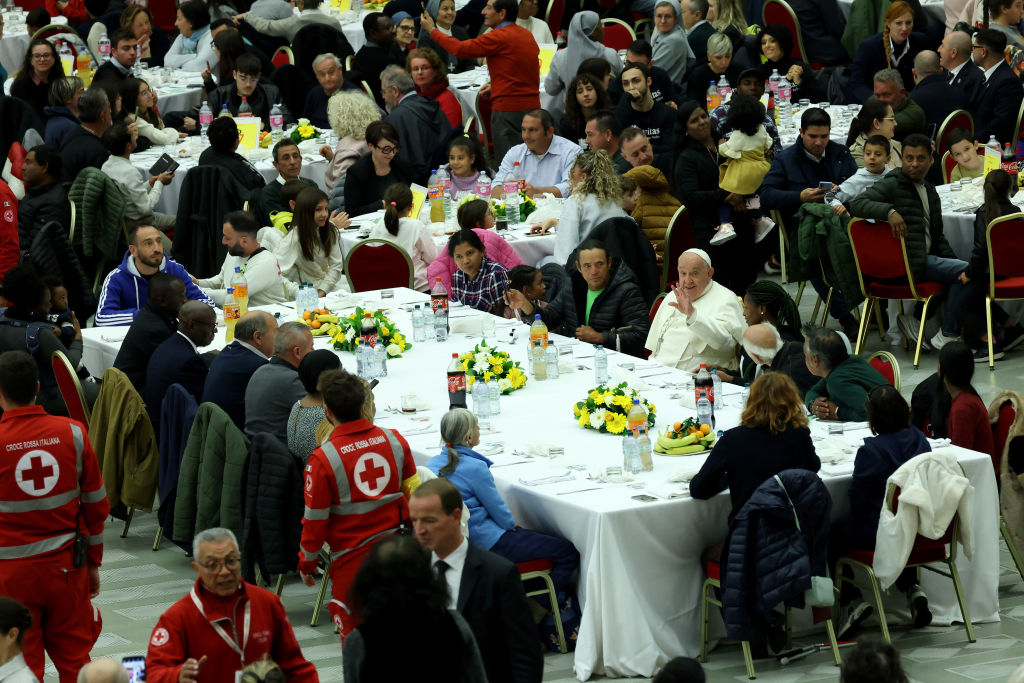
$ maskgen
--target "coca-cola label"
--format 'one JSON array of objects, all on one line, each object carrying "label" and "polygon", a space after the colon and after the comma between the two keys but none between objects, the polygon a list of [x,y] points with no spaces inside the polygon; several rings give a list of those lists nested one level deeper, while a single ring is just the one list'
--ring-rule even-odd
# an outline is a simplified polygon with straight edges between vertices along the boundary
[{"label": "coca-cola label", "polygon": [[448,311],[448,301],[447,297],[439,296],[431,296],[431,312],[436,313],[439,309],[444,311],[446,314]]},{"label": "coca-cola label", "polygon": [[363,344],[370,347],[370,348],[374,348],[377,344],[379,338],[375,331],[374,333],[364,334],[361,335]]},{"label": "coca-cola label", "polygon": [[701,386],[695,387],[695,403],[700,401],[703,393],[710,403],[714,404],[714,388],[712,384],[711,386]]},{"label": "coca-cola label", "polygon": [[1011,175],[1016,175],[1018,171],[1018,163],[1014,160],[1001,161],[1001,169]]},{"label": "coca-cola label", "polygon": [[517,187],[518,191],[523,192],[525,192],[526,186],[526,180],[523,178],[521,178],[517,180]]},{"label": "coca-cola label", "polygon": [[455,393],[466,390],[466,378],[464,374],[448,375],[448,393]]}]

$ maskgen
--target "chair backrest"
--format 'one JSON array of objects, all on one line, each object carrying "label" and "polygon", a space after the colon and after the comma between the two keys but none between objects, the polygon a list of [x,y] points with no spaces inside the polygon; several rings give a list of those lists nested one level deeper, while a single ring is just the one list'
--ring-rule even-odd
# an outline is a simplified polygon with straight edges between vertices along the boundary
[{"label": "chair backrest", "polygon": [[[494,152],[491,120],[492,108],[492,101],[489,95],[484,95],[478,92],[475,103],[476,117],[479,122],[482,133],[482,139],[484,150],[490,158]],[[493,166],[497,167],[498,163]]]},{"label": "chair backrest", "polygon": [[[36,30],[36,32],[30,37],[29,42],[39,39],[46,39],[63,34],[68,34],[70,40],[74,31],[69,25],[63,24],[50,24]],[[75,46],[73,44],[69,46],[74,50]]]},{"label": "chair backrest", "polygon": [[[952,174],[957,165],[957,161],[952,157],[951,152],[947,150],[942,156],[942,167],[943,179],[946,184],[950,184]],[[979,150],[979,156],[984,156],[984,148]]]},{"label": "chair backrest", "polygon": [[556,36],[560,30],[565,10],[566,0],[549,0],[545,13],[544,19],[551,31],[552,37]]},{"label": "chair backrest", "polygon": [[604,27],[604,37],[602,44],[617,51],[627,49],[632,42],[636,40],[636,35],[633,29],[627,24],[619,19],[610,18],[600,20]]},{"label": "chair backrest", "polygon": [[[653,321],[657,314],[667,295],[663,292],[656,297],[649,310],[649,326],[653,324]],[[651,350],[644,348],[644,358],[650,358]]]},{"label": "chair backrest", "polygon": [[973,138],[974,128],[973,118],[970,113],[963,109],[959,109],[950,113],[938,128],[935,140],[935,147],[937,154],[942,155],[949,150],[949,144],[948,140],[953,131],[959,128],[966,129]]},{"label": "chair backrest", "polygon": [[82,387],[74,368],[65,354],[61,350],[53,351],[51,359],[53,371],[62,397],[68,410],[69,416],[83,424],[88,431],[91,416],[89,408],[84,396]]},{"label": "chair backrest", "polygon": [[477,120],[474,115],[470,115],[466,120],[463,125],[463,127],[465,134],[471,136],[478,135],[477,128]]},{"label": "chair backrest", "polygon": [[994,219],[987,228],[987,244],[989,259],[989,294],[995,298],[995,284],[1002,278],[1024,276],[1024,241],[1020,237],[1024,224],[1024,213],[1018,212]]},{"label": "chair backrest", "polygon": [[[951,546],[950,555],[955,557],[956,551],[956,547],[955,540],[957,536],[959,522],[959,518],[958,514],[954,514],[952,521],[943,534],[939,539],[930,539],[918,534],[915,539],[915,545],[919,542],[930,544],[948,544]],[[901,491],[899,486],[892,483],[887,483],[887,488],[885,502],[886,508],[895,515],[898,508],[898,504]]]},{"label": "chair backrest", "polygon": [[153,2],[148,7],[152,15],[155,24],[166,31],[172,33],[175,29],[174,24],[176,20],[176,10],[175,3],[167,2]]},{"label": "chair backrest", "polygon": [[803,42],[801,27],[796,14],[790,5],[783,0],[765,0],[762,10],[762,15],[765,26],[772,24],[780,24],[788,28],[793,38],[793,45],[789,57],[802,60],[809,63]]},{"label": "chair backrest", "polygon": [[886,222],[872,222],[859,218],[855,218],[850,221],[848,228],[850,240],[863,288],[865,278],[870,281],[908,277],[912,288],[913,283],[907,259],[904,240],[893,235],[891,226]]},{"label": "chair backrest", "polygon": [[414,287],[414,269],[408,253],[398,245],[385,240],[370,239],[357,244],[348,254],[345,261],[344,269],[352,291],[357,292],[396,287]]},{"label": "chair backrest", "polygon": [[695,245],[695,241],[692,224],[692,217],[686,206],[680,206],[673,215],[666,231],[663,246],[663,260],[662,285],[665,291],[669,291],[669,283],[676,279],[677,263],[680,256],[685,250],[691,248]]},{"label": "chair backrest", "polygon": [[1002,461],[1006,448],[1007,441],[1011,430],[1019,433],[1018,417],[1024,421],[1024,414],[1018,415],[1015,409],[1013,400],[1005,398],[1005,394],[1000,394],[989,408],[990,419],[994,412],[997,418],[991,424],[994,447],[994,456],[993,461],[997,478],[1000,473]]},{"label": "chair backrest", "polygon": [[893,387],[899,392],[901,388],[901,376],[898,361],[894,355],[887,351],[878,351],[871,355],[868,360],[870,365],[880,372]]},{"label": "chair backrest", "polygon": [[344,68],[343,66],[345,72],[351,71],[353,67],[353,63],[354,55],[349,55],[344,58]]},{"label": "chair backrest", "polygon": [[287,64],[295,65],[295,60],[294,55],[290,47],[282,46],[277,49],[273,55],[271,62],[275,68]]}]

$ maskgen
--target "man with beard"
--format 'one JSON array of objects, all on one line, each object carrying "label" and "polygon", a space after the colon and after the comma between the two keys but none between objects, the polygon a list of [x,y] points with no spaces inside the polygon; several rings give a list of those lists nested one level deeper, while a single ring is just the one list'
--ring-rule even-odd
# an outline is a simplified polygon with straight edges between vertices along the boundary
[{"label": "man with beard", "polygon": [[213,302],[201,291],[184,267],[175,261],[165,256],[160,231],[151,225],[140,225],[128,230],[129,246],[121,264],[109,273],[104,280],[99,299],[99,309],[95,317],[95,326],[126,326],[131,324],[139,312],[147,303],[149,296],[149,282],[157,272],[165,272],[179,278],[185,286],[185,296],[187,300],[199,300],[213,307]]},{"label": "man with beard", "polygon": [[225,216],[222,231],[222,242],[227,248],[228,253],[220,272],[212,277],[193,281],[219,306],[228,299],[227,290],[235,276],[236,267],[244,273],[248,286],[248,304],[254,306],[291,301],[298,286],[282,278],[276,256],[261,246],[257,239],[258,225],[249,213],[242,211],[232,211]]},{"label": "man with beard", "polygon": [[624,95],[615,110],[615,114],[622,128],[636,127],[642,130],[652,145],[655,154],[671,151],[673,132],[676,115],[674,110],[663,103],[655,101],[650,90],[651,80],[647,67],[639,63],[628,63],[620,76]]}]

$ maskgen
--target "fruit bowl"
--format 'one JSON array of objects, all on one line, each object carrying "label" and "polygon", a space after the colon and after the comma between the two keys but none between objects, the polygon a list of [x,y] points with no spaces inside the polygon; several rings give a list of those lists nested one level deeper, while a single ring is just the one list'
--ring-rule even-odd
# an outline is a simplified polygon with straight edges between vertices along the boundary
[{"label": "fruit bowl", "polygon": [[673,423],[665,432],[659,432],[653,447],[653,452],[665,455],[677,456],[684,455],[693,455],[707,452],[712,448],[716,440],[716,435],[711,429],[710,425],[698,423],[697,419],[692,417],[680,422]]}]

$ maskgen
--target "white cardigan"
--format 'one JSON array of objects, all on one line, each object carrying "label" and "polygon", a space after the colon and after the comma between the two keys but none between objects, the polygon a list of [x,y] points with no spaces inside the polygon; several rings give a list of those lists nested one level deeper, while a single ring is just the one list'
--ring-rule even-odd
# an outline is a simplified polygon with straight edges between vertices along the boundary
[{"label": "white cardigan", "polygon": [[328,293],[337,290],[343,275],[344,259],[341,249],[341,236],[337,233],[334,244],[329,254],[325,255],[318,249],[315,261],[308,261],[303,257],[299,240],[298,229],[293,227],[273,250],[278,259],[282,276],[294,284],[305,282],[312,283],[316,288]]},{"label": "white cardigan", "polygon": [[939,539],[948,527],[956,513],[960,515],[959,540],[968,559],[973,558],[973,540],[971,534],[971,516],[974,488],[963,474],[954,451],[948,447],[921,454],[905,463],[890,476],[887,483],[899,486],[901,491],[895,515],[883,505],[877,530],[873,569],[883,591],[892,585],[905,567],[917,534],[932,539]]},{"label": "white cardigan", "polygon": [[427,275],[428,267],[437,257],[438,251],[430,230],[418,220],[406,217],[400,219],[398,231],[398,235],[392,236],[385,226],[382,219],[375,224],[370,233],[370,238],[385,240],[396,244],[404,249],[409,255],[414,268],[414,288],[418,291],[426,291],[429,283]]}]

